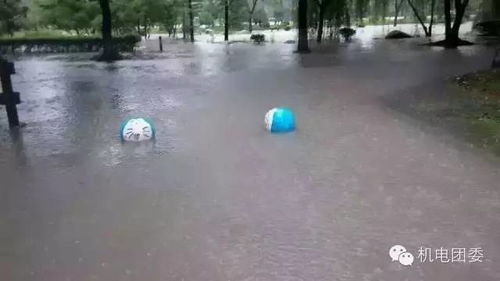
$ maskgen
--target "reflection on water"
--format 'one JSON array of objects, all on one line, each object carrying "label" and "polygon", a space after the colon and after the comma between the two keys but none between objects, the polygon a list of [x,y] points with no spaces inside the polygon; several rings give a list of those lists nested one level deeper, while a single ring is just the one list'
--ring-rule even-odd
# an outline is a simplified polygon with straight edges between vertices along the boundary
[{"label": "reflection on water", "polygon": [[[202,42],[166,44],[164,53],[139,54],[132,59],[108,64],[88,61],[90,54],[36,56],[21,58],[15,63],[19,73],[14,76],[16,89],[22,93],[23,103],[20,108],[22,118],[28,125],[25,129],[24,142],[37,147],[29,152],[40,157],[61,153],[82,155],[98,155],[111,158],[103,162],[118,163],[122,158],[118,134],[119,125],[123,119],[131,117],[152,117],[154,121],[160,123],[159,138],[152,150],[159,151],[182,147],[183,143],[176,133],[179,127],[176,115],[187,110],[200,110],[205,106],[199,97],[207,95],[207,88],[215,87],[219,76],[244,71],[281,71],[300,68],[341,67],[357,68],[375,64],[378,69],[388,68],[395,63],[415,63],[431,49],[436,53],[436,61],[446,61],[475,56],[481,48],[467,47],[452,52],[437,48],[422,48],[420,39],[387,41],[382,39],[373,39],[373,34],[385,33],[390,27],[374,26],[359,29],[356,37],[351,43],[326,41],[320,45],[310,44],[314,52],[306,56],[294,54],[295,44],[267,43],[262,46],[247,43],[215,44]],[[283,33],[276,32],[275,41],[287,39]],[[399,25],[400,30],[413,29],[415,25]]]}]

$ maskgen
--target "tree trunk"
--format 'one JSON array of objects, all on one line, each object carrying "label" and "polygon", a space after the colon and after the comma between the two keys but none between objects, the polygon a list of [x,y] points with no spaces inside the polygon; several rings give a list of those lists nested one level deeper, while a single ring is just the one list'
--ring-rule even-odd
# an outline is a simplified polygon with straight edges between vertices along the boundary
[{"label": "tree trunk", "polygon": [[113,45],[112,36],[112,29],[111,12],[109,2],[109,0],[99,0],[99,2],[102,14],[102,41],[103,51],[97,59],[103,61],[112,61],[122,58],[119,54],[115,49]]},{"label": "tree trunk", "polygon": [[334,24],[333,24],[332,20],[328,20],[329,36],[329,40],[332,40],[333,36],[333,28]]},{"label": "tree trunk", "polygon": [[229,0],[225,0],[224,21],[225,19],[224,34],[224,41],[228,41],[229,25]]},{"label": "tree trunk", "polygon": [[397,26],[397,20],[399,13],[401,7],[403,3],[403,0],[400,1],[398,6],[398,0],[395,0],[395,14],[393,26]]},{"label": "tree trunk", "polygon": [[194,42],[194,32],[193,15],[192,4],[192,0],[188,0],[189,16],[189,26],[190,38],[191,42]]},{"label": "tree trunk", "polygon": [[408,4],[409,4],[414,14],[417,18],[419,22],[424,30],[426,37],[429,37],[430,35],[426,26],[419,14],[418,11],[411,1],[412,0],[408,0]]},{"label": "tree trunk", "polygon": [[252,26],[253,14],[255,10],[256,6],[258,0],[252,0],[252,2],[249,12],[249,31],[251,34],[252,30]]},{"label": "tree trunk", "polygon": [[349,6],[346,6],[344,10],[345,16],[345,25],[348,27],[352,26],[351,25],[351,20],[349,8],[350,5],[350,1],[348,1],[348,4]]},{"label": "tree trunk", "polygon": [[445,38],[447,39],[449,35],[451,32],[451,0],[444,0],[444,7],[445,25]]},{"label": "tree trunk", "polygon": [[[323,4],[322,2],[320,6],[319,4],[319,18],[318,25],[317,38],[317,42],[320,43],[321,43],[322,39],[323,31],[324,18],[325,6],[324,2]],[[324,1],[326,0],[322,0]]]},{"label": "tree trunk", "polygon": [[183,4],[182,19],[182,26],[183,40],[186,40],[187,37],[186,32],[186,22],[185,11],[185,7]]},{"label": "tree trunk", "polygon": [[457,35],[459,33],[459,29],[463,19],[465,12],[465,10],[468,4],[469,0],[464,0],[463,4],[461,1],[462,0],[455,0],[455,9],[456,13],[453,26],[452,27],[453,33],[454,31]]},{"label": "tree trunk", "polygon": [[394,0],[395,13],[393,25],[394,27],[397,26],[397,22],[398,10],[398,3],[397,5],[398,1],[396,0]]},{"label": "tree trunk", "polygon": [[451,0],[445,0],[444,4],[445,24],[445,39],[441,44],[446,48],[455,48],[460,45],[469,44],[471,43],[464,41],[459,38],[459,29],[462,22],[466,7],[467,7],[469,0],[465,0],[462,3],[461,0],[455,0],[455,18],[452,26],[451,21]]},{"label": "tree trunk", "polygon": [[447,48],[454,48],[458,47],[460,42],[459,35],[458,33],[453,31],[454,30],[450,30],[450,31],[445,37],[445,42],[444,47]]},{"label": "tree trunk", "polygon": [[250,33],[252,33],[252,22],[253,18],[251,13],[249,13],[249,19],[248,28]]},{"label": "tree trunk", "polygon": [[493,5],[492,9],[493,17],[497,19],[500,19],[500,1],[493,1]]},{"label": "tree trunk", "polygon": [[429,37],[432,36],[432,30],[434,22],[435,3],[435,0],[432,0],[431,3],[431,17],[428,32],[429,30]]},{"label": "tree trunk", "polygon": [[298,0],[298,47],[297,52],[302,53],[306,53],[310,52],[308,45],[308,41],[307,20],[307,5],[308,0]]}]

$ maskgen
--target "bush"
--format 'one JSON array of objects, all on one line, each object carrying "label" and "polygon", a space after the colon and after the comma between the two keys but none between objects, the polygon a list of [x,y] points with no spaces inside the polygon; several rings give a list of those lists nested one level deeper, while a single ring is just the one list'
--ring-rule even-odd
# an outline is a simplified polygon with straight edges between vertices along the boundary
[{"label": "bush", "polygon": [[390,31],[386,36],[385,39],[399,39],[412,38],[412,36],[408,34],[398,30],[392,30],[394,31]]},{"label": "bush", "polygon": [[262,34],[255,34],[251,35],[250,39],[254,41],[254,43],[260,44],[261,43],[265,41],[265,36]]},{"label": "bush", "polygon": [[[9,48],[14,50],[20,47],[25,47],[25,52],[30,52],[33,48],[42,49],[47,49],[56,52],[78,52],[93,51],[100,48],[102,43],[102,39],[98,37],[71,37],[61,36],[59,37],[35,38],[0,38],[0,49]],[[137,35],[124,35],[126,36],[114,37],[113,41],[117,49],[121,51],[133,51],[135,45],[142,39]]]},{"label": "bush", "polygon": [[477,23],[477,24],[473,27],[479,31],[480,35],[485,36],[500,36],[500,20],[494,20],[490,21],[485,21]]},{"label": "bush", "polygon": [[354,29],[348,27],[344,27],[344,28],[339,29],[339,32],[342,37],[344,37],[345,41],[349,41],[351,38],[356,32]]}]

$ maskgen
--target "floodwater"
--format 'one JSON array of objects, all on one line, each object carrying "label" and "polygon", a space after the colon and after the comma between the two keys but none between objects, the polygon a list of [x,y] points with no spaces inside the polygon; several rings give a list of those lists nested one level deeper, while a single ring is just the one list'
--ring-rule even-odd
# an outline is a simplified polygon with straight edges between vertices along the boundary
[{"label": "floodwater", "polygon": [[[163,54],[148,53],[110,64],[88,61],[86,55],[54,55],[17,58],[14,88],[21,93],[20,118],[27,126],[9,133],[4,112],[0,116],[0,275],[2,280],[66,281],[165,280],[357,280],[500,280],[500,167],[481,152],[438,132],[430,133],[422,125],[388,108],[383,99],[422,84],[439,83],[448,76],[488,68],[493,50],[480,46],[448,50],[420,46],[418,41],[394,41],[374,40],[369,46],[357,39],[350,43],[325,44],[306,55],[293,54],[294,44],[193,44],[167,44]],[[118,136],[119,125],[126,117],[152,117],[158,129],[155,143],[122,144]],[[417,257],[420,246],[432,248],[483,248],[483,262],[421,262]],[[296,110],[298,131],[274,136],[265,131],[263,122],[266,111],[275,106],[286,106]],[[389,247],[401,243],[416,257],[412,266],[406,267],[390,260]]]},{"label": "floodwater", "polygon": [[[390,23],[385,25],[368,25],[364,27],[353,27],[356,31],[354,37],[364,44],[371,44],[374,38],[384,38],[387,33],[392,30],[399,30],[416,37],[425,37],[425,32],[420,24],[399,24],[395,27]],[[293,29],[286,31],[281,29],[279,30],[254,30],[252,34],[264,34],[267,41],[275,43],[283,43],[289,41],[297,41],[297,30]],[[201,32],[195,34],[196,40],[201,42],[220,43],[224,42],[224,38],[223,33],[217,33]],[[229,40],[241,42],[246,41],[250,41],[250,33],[246,29],[230,33]],[[468,36],[476,32],[473,28],[474,24],[471,20],[463,23],[460,28],[460,34],[463,36]],[[445,30],[445,24],[433,24],[433,34],[435,38],[439,38],[443,37]],[[162,36],[163,39],[168,38],[168,34],[152,34],[148,39],[153,40],[158,39],[158,36]],[[309,29],[309,38],[316,38],[316,34],[314,29]],[[330,28],[325,27],[324,34],[326,40],[328,40]],[[145,44],[150,48],[158,48],[157,44],[153,43]],[[182,39],[182,33],[177,33],[175,37],[178,39]]]}]

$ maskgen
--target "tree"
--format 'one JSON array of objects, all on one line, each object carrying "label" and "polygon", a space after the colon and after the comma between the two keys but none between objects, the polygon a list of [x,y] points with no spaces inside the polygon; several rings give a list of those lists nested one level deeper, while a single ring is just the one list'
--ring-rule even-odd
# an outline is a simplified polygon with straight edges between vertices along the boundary
[{"label": "tree", "polygon": [[394,6],[395,10],[394,21],[393,26],[397,26],[397,19],[399,15],[399,13],[404,2],[404,0],[399,0],[399,3],[398,0],[394,0]]},{"label": "tree", "polygon": [[325,12],[328,6],[330,5],[331,1],[332,0],[315,0],[316,5],[317,4],[319,12],[318,21],[317,41],[319,43],[321,43],[323,32],[323,28],[324,22]]},{"label": "tree", "polygon": [[202,1],[201,6],[200,15],[199,13],[200,24],[205,25],[212,26],[213,28],[214,24],[214,21],[219,17],[220,11],[220,7],[216,4],[214,0],[204,0],[206,1]]},{"label": "tree", "polygon": [[461,45],[468,45],[473,44],[467,41],[463,40],[459,38],[459,31],[468,3],[469,5],[469,0],[454,0],[455,15],[452,23],[451,10],[451,0],[444,0],[445,29],[445,38],[444,40],[432,43],[431,45],[438,46],[442,46],[446,48],[455,48]]},{"label": "tree", "polygon": [[[328,26],[330,29],[329,34],[329,38],[332,39],[334,34],[334,28],[338,30],[342,25],[350,26],[349,7],[350,2],[347,0],[330,0],[330,3],[329,3],[325,13],[325,18],[328,22]],[[318,31],[319,33],[319,28]]]},{"label": "tree", "polygon": [[492,5],[493,7],[492,12],[494,16],[496,19],[500,19],[500,1],[493,1]]},{"label": "tree", "polygon": [[425,23],[415,5],[412,1],[413,0],[408,0],[408,3],[412,10],[415,16],[421,25],[423,29],[426,36],[427,37],[433,36],[432,35],[432,29],[434,18],[434,14],[435,0],[432,0],[431,3],[431,15],[430,24],[428,28]]},{"label": "tree", "polygon": [[[241,24],[248,19],[248,7],[247,0],[230,0],[229,7],[229,29],[233,29],[232,30],[245,28],[246,30],[246,25],[245,27]],[[254,13],[254,18],[257,18],[258,16],[259,9],[256,9],[255,15]]]},{"label": "tree", "polygon": [[116,60],[121,59],[120,55],[113,45],[112,34],[112,28],[111,11],[110,7],[109,0],[99,0],[99,2],[102,14],[102,27],[101,31],[102,35],[102,44],[103,48],[102,52],[97,59],[101,61],[112,61]]},{"label": "tree", "polygon": [[193,42],[194,42],[194,28],[193,17],[193,13],[192,0],[188,0],[188,5],[189,19],[189,23],[190,41]]},{"label": "tree", "polygon": [[22,5],[20,1],[12,0],[0,0],[1,5],[0,6],[0,34],[5,33],[10,34],[8,35],[13,36],[14,32],[18,30],[22,27],[27,15],[28,8]]},{"label": "tree", "polygon": [[363,18],[365,17],[369,3],[369,0],[355,0],[355,12],[358,19],[358,24],[362,25],[363,23]]},{"label": "tree", "polygon": [[310,52],[310,50],[308,46],[307,15],[308,10],[307,9],[307,0],[298,0],[298,47],[297,52],[302,53],[306,53]]},{"label": "tree", "polygon": [[388,0],[374,0],[373,9],[372,13],[375,19],[376,17],[377,21],[380,17],[382,23],[385,25],[385,20],[387,12],[388,2]]},{"label": "tree", "polygon": [[143,36],[147,39],[153,26],[163,25],[167,24],[171,30],[177,21],[179,10],[177,7],[182,7],[182,4],[186,1],[174,0],[113,0],[111,4],[111,8],[113,23],[113,31],[120,33],[130,33],[134,31]]},{"label": "tree", "polygon": [[160,24],[165,28],[169,35],[170,36],[174,36],[175,38],[176,32],[176,26],[178,22],[181,10],[178,6],[176,1],[169,1],[165,3],[163,15],[160,20]]},{"label": "tree", "polygon": [[248,14],[249,14],[248,19],[248,29],[251,34],[252,30],[252,26],[253,16],[258,0],[248,0],[249,9]]},{"label": "tree", "polygon": [[99,28],[100,22],[99,16],[100,14],[99,7],[97,2],[84,0],[80,1],[70,0],[38,0],[36,3],[40,10],[39,21],[40,24],[68,31],[74,31],[78,36],[82,33],[88,34]]},{"label": "tree", "polygon": [[265,9],[263,8],[259,8],[261,9],[256,10],[254,17],[254,22],[258,23],[260,27],[268,27],[269,25],[268,15],[267,14]]},{"label": "tree", "polygon": [[228,41],[229,27],[229,10],[230,0],[224,0],[224,41]]},{"label": "tree", "polygon": [[[229,30],[230,26],[234,28],[235,27],[239,27],[240,25],[240,19],[244,17],[242,16],[242,12],[244,8],[243,4],[245,0],[223,0],[224,2],[224,41],[228,41]],[[237,1],[235,6],[234,4],[233,1]]]}]

